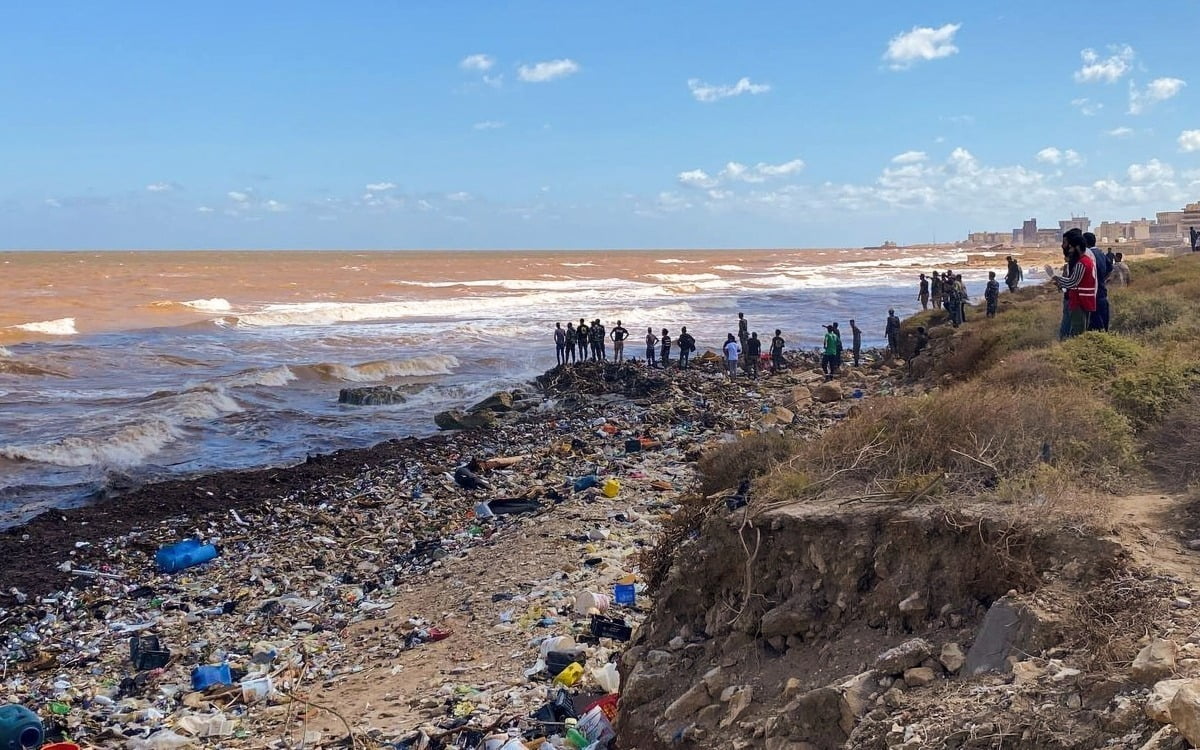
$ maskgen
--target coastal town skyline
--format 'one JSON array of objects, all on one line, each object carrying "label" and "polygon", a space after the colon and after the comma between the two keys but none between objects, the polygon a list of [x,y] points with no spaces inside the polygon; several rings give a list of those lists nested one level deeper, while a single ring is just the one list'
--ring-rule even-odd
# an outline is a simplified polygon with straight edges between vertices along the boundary
[{"label": "coastal town skyline", "polygon": [[1014,247],[1037,247],[1060,242],[1065,231],[1076,227],[1085,232],[1092,231],[1100,243],[1120,244],[1127,242],[1138,242],[1150,247],[1169,248],[1189,245],[1191,228],[1200,229],[1200,200],[1186,204],[1182,209],[1155,211],[1153,219],[1144,217],[1122,220],[1104,220],[1094,225],[1091,217],[1071,215],[1069,219],[1057,219],[1057,227],[1039,227],[1037,216],[1022,221],[1022,225],[1009,231],[974,231],[968,234],[966,244],[979,245],[1010,245]]}]

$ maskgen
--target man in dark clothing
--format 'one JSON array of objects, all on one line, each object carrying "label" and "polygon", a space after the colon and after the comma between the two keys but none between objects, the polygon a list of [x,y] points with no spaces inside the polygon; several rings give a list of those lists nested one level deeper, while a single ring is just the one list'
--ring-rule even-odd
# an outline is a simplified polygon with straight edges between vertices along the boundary
[{"label": "man in dark clothing", "polygon": [[653,332],[652,328],[648,326],[645,340],[646,348],[646,359],[649,367],[656,367],[656,353],[658,338]]},{"label": "man in dark clothing", "polygon": [[930,290],[929,281],[923,273],[919,276],[919,289],[918,300],[920,301],[923,310],[927,310],[930,296]]},{"label": "man in dark clothing", "polygon": [[669,333],[668,329],[664,328],[661,333],[660,346],[660,365],[665,370],[669,365],[669,355],[672,342]]},{"label": "man in dark clothing", "polygon": [[757,378],[759,374],[760,359],[761,353],[761,341],[758,339],[757,332],[752,332],[750,337],[747,341],[747,347],[746,358],[748,374],[752,377]]},{"label": "man in dark clothing", "polygon": [[849,320],[852,336],[852,346],[853,362],[855,367],[860,367],[860,360],[862,337],[861,329],[857,326],[854,319]]},{"label": "man in dark clothing", "polygon": [[607,340],[605,327],[601,324],[600,319],[596,319],[593,323],[592,330],[592,335],[596,359],[601,360],[607,360],[606,349],[606,344]]},{"label": "man in dark clothing", "polygon": [[1105,254],[1105,257],[1108,263],[1108,265],[1111,274],[1112,267],[1116,260],[1115,255],[1112,249],[1108,248]]},{"label": "man in dark clothing", "polygon": [[614,361],[621,362],[624,360],[623,351],[625,339],[628,337],[628,331],[622,326],[622,322],[618,319],[616,327],[609,333],[614,343],[613,352],[614,350]]},{"label": "man in dark clothing", "polygon": [[582,317],[576,330],[579,361],[585,361],[589,358],[588,354],[591,349],[591,344],[590,331]]},{"label": "man in dark clothing", "polygon": [[1095,312],[1090,314],[1089,330],[1099,330],[1108,331],[1109,325],[1110,307],[1107,292],[1107,278],[1111,272],[1111,264],[1106,255],[1100,252],[1096,245],[1095,233],[1087,232],[1083,235],[1086,246],[1093,259],[1098,286],[1098,293],[1096,302],[1097,308]]},{"label": "man in dark clothing", "polygon": [[939,272],[936,271],[932,272],[931,293],[931,298],[935,306],[940,303],[942,288],[942,280]]},{"label": "man in dark clothing", "polygon": [[695,348],[695,339],[687,331],[686,326],[683,326],[677,341],[679,352],[679,369],[687,369],[690,361],[690,356]]},{"label": "man in dark clothing", "polygon": [[899,356],[899,342],[900,320],[895,314],[894,309],[889,309],[885,332],[885,336],[888,343],[889,353],[890,357],[895,358]]},{"label": "man in dark clothing", "polygon": [[572,323],[568,323],[565,333],[566,355],[566,359],[572,362],[576,362],[575,355],[577,338],[575,329]]},{"label": "man in dark clothing", "polygon": [[783,352],[785,345],[785,341],[782,336],[780,329],[776,329],[775,334],[771,341],[770,348],[772,363],[772,373],[778,373],[783,366]]},{"label": "man in dark clothing", "polygon": [[749,337],[748,321],[744,317],[744,313],[738,312],[738,338],[740,349],[744,362],[746,347],[746,343]]},{"label": "man in dark clothing", "polygon": [[1200,250],[1200,231],[1198,231],[1193,227],[1189,227],[1189,236],[1191,248],[1193,252]]},{"label": "man in dark clothing", "polygon": [[561,365],[566,363],[566,332],[563,330],[561,322],[557,322],[554,332],[554,340],[556,352],[557,365]]},{"label": "man in dark clothing", "polygon": [[918,355],[927,347],[929,338],[925,328],[923,327],[917,327],[916,342],[914,350],[914,357]]},{"label": "man in dark clothing", "polygon": [[986,317],[990,318],[995,317],[997,311],[999,292],[999,284],[996,280],[996,273],[993,271],[989,271],[988,280],[985,291],[986,311]]},{"label": "man in dark clothing", "polygon": [[1016,260],[1011,255],[1006,257],[1007,263],[1005,282],[1010,290],[1010,293],[1015,292],[1019,284],[1023,279],[1023,274],[1021,269]]},{"label": "man in dark clothing", "polygon": [[844,348],[838,323],[835,320],[832,324],[833,332],[837,338],[837,347],[836,362],[837,368],[835,368],[835,372],[842,362]]}]

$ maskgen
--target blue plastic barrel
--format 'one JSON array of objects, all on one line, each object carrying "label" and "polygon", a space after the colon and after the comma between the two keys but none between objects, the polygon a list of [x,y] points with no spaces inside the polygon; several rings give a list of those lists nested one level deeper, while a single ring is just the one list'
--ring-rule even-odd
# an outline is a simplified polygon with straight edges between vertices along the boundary
[{"label": "blue plastic barrel", "polygon": [[576,492],[583,491],[598,486],[599,480],[596,475],[589,475],[578,478],[574,483],[573,487]]},{"label": "blue plastic barrel", "polygon": [[211,560],[219,556],[216,547],[210,544],[203,544],[199,539],[189,539],[161,548],[156,554],[156,562],[160,571],[166,573],[173,573]]},{"label": "blue plastic barrel", "polygon": [[38,716],[28,709],[18,704],[9,704],[0,707],[0,750],[24,750],[28,748],[40,748],[43,743],[43,725]]},{"label": "blue plastic barrel", "polygon": [[228,685],[233,683],[229,665],[224,663],[220,665],[207,665],[194,667],[191,675],[193,690],[202,691],[213,685]]},{"label": "blue plastic barrel", "polygon": [[614,584],[614,590],[613,599],[616,604],[627,606],[633,606],[636,602],[636,589],[635,584]]}]

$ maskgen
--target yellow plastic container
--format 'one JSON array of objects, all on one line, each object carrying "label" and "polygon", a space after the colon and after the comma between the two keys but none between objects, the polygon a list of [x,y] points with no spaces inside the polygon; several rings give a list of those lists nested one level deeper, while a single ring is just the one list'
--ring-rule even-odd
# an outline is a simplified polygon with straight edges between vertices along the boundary
[{"label": "yellow plastic container", "polygon": [[553,682],[564,687],[571,687],[578,683],[584,672],[583,666],[577,662],[573,662],[567,666],[554,678]]},{"label": "yellow plastic container", "polygon": [[619,481],[613,477],[605,480],[602,486],[602,494],[607,498],[614,498],[619,494],[621,487]]}]

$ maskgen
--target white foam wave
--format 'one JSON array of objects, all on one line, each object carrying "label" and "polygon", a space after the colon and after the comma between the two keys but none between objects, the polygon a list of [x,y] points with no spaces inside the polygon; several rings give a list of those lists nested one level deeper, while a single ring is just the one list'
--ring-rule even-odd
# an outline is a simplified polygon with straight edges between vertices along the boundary
[{"label": "white foam wave", "polygon": [[742,271],[747,270],[742,266],[730,264],[724,265],[717,265],[712,267],[716,270],[733,271]]},{"label": "white foam wave", "polygon": [[566,267],[590,267],[598,265],[593,262],[563,262],[559,265]]},{"label": "white foam wave", "polygon": [[658,259],[654,262],[661,264],[692,264],[701,263],[704,261],[696,260],[691,260],[672,258],[665,259]]},{"label": "white foam wave", "polygon": [[24,460],[70,467],[101,465],[120,467],[135,466],[149,456],[160,451],[179,436],[179,431],[174,425],[164,420],[151,420],[126,426],[112,434],[92,437],[71,437],[51,443],[0,446],[0,456],[16,460]]},{"label": "white foam wave", "polygon": [[75,335],[78,333],[75,327],[75,318],[70,317],[55,320],[35,322],[10,326],[13,328],[36,333],[41,333],[49,335]]},{"label": "white foam wave", "polygon": [[181,303],[184,306],[198,310],[212,312],[226,312],[232,309],[230,302],[222,298],[210,298],[185,301]]},{"label": "white foam wave", "polygon": [[255,386],[278,387],[298,379],[295,373],[288,366],[279,366],[272,368],[247,370],[228,379],[224,382],[231,387],[251,387]]},{"label": "white foam wave", "polygon": [[242,408],[222,387],[209,384],[176,394],[169,395],[156,399],[161,403],[154,411],[158,417],[174,422],[181,422],[189,420],[210,420],[229,414],[243,412]]},{"label": "white foam wave", "polygon": [[471,287],[492,287],[513,290],[568,290],[580,288],[583,284],[603,286],[609,288],[627,286],[631,283],[626,280],[617,278],[580,280],[557,277],[553,280],[537,279],[495,279],[454,282],[422,282],[402,281],[398,284],[428,288]]},{"label": "white foam wave", "polygon": [[665,282],[672,283],[682,283],[702,281],[720,280],[722,278],[718,275],[709,273],[701,273],[699,274],[649,274],[649,277]]},{"label": "white foam wave", "polygon": [[13,356],[10,350],[4,347],[0,346],[0,357],[7,358]]},{"label": "white foam wave", "polygon": [[383,360],[351,365],[340,363],[318,363],[307,367],[322,378],[351,382],[377,382],[393,377],[413,377],[450,374],[460,363],[454,356],[434,354],[403,360]]}]

